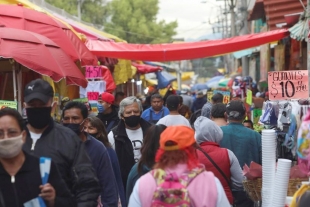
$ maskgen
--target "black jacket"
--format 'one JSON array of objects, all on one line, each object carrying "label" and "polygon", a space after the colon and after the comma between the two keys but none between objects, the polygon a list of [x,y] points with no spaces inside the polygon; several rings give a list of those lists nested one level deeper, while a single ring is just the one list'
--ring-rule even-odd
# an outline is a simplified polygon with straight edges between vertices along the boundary
[{"label": "black jacket", "polygon": [[34,145],[29,133],[29,130],[23,149],[29,153],[38,156],[50,157],[55,163],[63,179],[66,183],[71,193],[75,195],[78,207],[97,207],[97,199],[100,193],[100,186],[91,162],[85,150],[82,142],[78,136],[70,129],[56,123],[51,119],[48,127]]},{"label": "black jacket", "polygon": [[[125,124],[123,120],[120,120],[117,126],[114,128],[112,130],[114,136],[115,142],[115,151],[117,155],[121,172],[122,182],[123,180],[124,189],[126,189],[127,180],[129,173],[131,169],[135,163],[133,149],[132,143],[128,137],[127,132],[126,134]],[[144,136],[148,128],[153,125],[141,118],[140,121],[140,125],[142,129],[143,135]]]},{"label": "black jacket", "polygon": [[112,106],[112,112],[108,114],[99,113],[97,116],[97,118],[98,118],[102,121],[105,126],[107,133],[109,133],[113,128],[117,126],[119,122],[118,111],[116,107],[114,106]]},{"label": "black jacket", "polygon": [[[20,169],[15,176],[15,181],[13,184],[11,181],[11,176],[6,172],[1,163],[0,164],[0,190],[3,195],[3,199],[6,207],[23,207],[24,203],[33,199],[37,197],[40,193],[39,185],[42,185],[42,181],[40,173],[40,162],[39,158],[30,155],[25,152],[25,161]],[[61,178],[54,162],[51,163],[50,173],[48,181],[54,188],[56,192],[55,206],[59,207],[76,206],[76,202],[75,199],[66,186],[64,182]]]}]

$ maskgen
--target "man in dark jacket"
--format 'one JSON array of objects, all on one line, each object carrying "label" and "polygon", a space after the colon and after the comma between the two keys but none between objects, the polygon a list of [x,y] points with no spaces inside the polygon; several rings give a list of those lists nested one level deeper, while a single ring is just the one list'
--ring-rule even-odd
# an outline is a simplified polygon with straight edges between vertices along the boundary
[{"label": "man in dark jacket", "polygon": [[28,133],[23,149],[29,153],[37,156],[50,157],[55,163],[63,179],[66,183],[69,189],[76,199],[78,207],[96,207],[100,189],[99,184],[90,160],[79,137],[71,130],[54,122],[51,117],[52,108],[57,105],[53,100],[54,92],[49,83],[41,79],[37,79],[27,84],[24,91],[24,97],[28,123],[26,128]]},{"label": "man in dark jacket", "polygon": [[150,123],[141,118],[142,109],[142,105],[139,99],[133,96],[125,98],[121,101],[119,111],[119,118],[121,119],[116,127],[112,129],[108,136],[109,141],[115,150],[118,157],[120,167],[124,186],[126,190],[127,179],[130,171],[134,164],[140,159],[141,155],[140,148],[141,150],[144,135],[148,129],[151,125]]},{"label": "man in dark jacket", "polygon": [[99,96],[98,103],[98,112],[99,112],[97,116],[103,123],[105,125],[107,133],[109,133],[113,127],[117,126],[118,122],[119,122],[118,111],[114,104],[114,97],[112,94],[105,92]]},{"label": "man in dark jacket", "polygon": [[87,107],[83,103],[79,102],[72,101],[67,103],[63,110],[62,119],[63,117],[63,125],[69,128],[75,132],[80,138],[84,144],[87,152],[92,162],[94,168],[97,174],[101,188],[101,201],[103,206],[116,207],[118,206],[118,190],[112,166],[106,147],[99,141],[95,138],[83,131],[84,126],[84,122],[87,117],[88,113]]},{"label": "man in dark jacket", "polygon": [[197,94],[197,96],[192,105],[192,108],[191,109],[194,114],[197,110],[203,109],[202,108],[207,101],[206,97],[204,97],[204,95],[202,91],[199,91]]}]

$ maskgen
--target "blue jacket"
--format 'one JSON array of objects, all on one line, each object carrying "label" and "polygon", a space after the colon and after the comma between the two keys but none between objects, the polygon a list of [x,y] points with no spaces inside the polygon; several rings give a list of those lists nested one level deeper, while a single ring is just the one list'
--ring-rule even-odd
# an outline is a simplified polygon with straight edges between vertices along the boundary
[{"label": "blue jacket", "polygon": [[155,112],[152,107],[148,108],[149,109],[144,110],[141,116],[141,118],[142,118],[147,121],[151,123],[156,124],[155,122],[157,122],[157,121],[170,113],[168,108],[163,106],[160,112],[156,114],[155,113]]},{"label": "blue jacket", "polygon": [[248,128],[244,127],[242,123],[231,123],[226,126],[222,126],[221,128],[223,132],[223,138],[219,145],[223,148],[226,148],[232,151],[236,156],[242,169],[245,163],[250,167],[251,160],[259,164],[262,164],[262,150],[261,135],[257,132]]},{"label": "blue jacket", "polygon": [[87,152],[92,162],[94,168],[97,174],[101,188],[101,201],[103,205],[103,206],[116,207],[118,206],[118,190],[112,166],[108,152],[105,146],[99,141],[93,137],[91,135],[87,134],[87,139],[84,143],[86,152]]},{"label": "blue jacket", "polygon": [[125,207],[127,205],[126,200],[124,189],[124,186],[122,180],[119,164],[118,159],[116,153],[113,148],[109,147],[107,147],[107,149],[112,165],[116,181],[118,189],[118,191],[120,198],[122,206],[123,207]]}]

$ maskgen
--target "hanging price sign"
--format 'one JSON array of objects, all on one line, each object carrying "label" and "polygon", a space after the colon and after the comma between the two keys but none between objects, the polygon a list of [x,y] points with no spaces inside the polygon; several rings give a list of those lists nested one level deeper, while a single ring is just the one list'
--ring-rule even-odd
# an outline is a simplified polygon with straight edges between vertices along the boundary
[{"label": "hanging price sign", "polygon": [[293,71],[279,71],[269,72],[268,75],[268,81],[269,99],[272,100],[299,99],[305,99],[309,97],[308,75],[308,71],[306,70],[295,70]]},{"label": "hanging price sign", "polygon": [[93,101],[91,100],[96,101],[97,101],[99,96],[99,92],[87,92],[87,97],[89,101]]},{"label": "hanging price sign", "polygon": [[102,71],[101,66],[86,66],[85,71],[85,77],[88,78],[97,78],[102,77]]}]

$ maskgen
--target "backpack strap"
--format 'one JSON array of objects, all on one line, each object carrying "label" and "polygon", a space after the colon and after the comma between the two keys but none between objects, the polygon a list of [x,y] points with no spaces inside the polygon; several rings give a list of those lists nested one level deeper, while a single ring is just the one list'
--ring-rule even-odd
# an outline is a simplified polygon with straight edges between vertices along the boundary
[{"label": "backpack strap", "polygon": [[115,120],[111,120],[106,129],[107,132],[109,132],[112,128],[115,122]]},{"label": "backpack strap", "polygon": [[187,173],[182,175],[181,177],[180,175],[179,181],[183,186],[187,187],[194,179],[195,178],[201,173],[205,171],[204,167],[198,167],[193,169]]},{"label": "backpack strap", "polygon": [[225,179],[227,183],[230,188],[231,189],[232,189],[231,184],[231,183],[225,174],[215,162],[207,153],[208,152],[205,152],[202,148],[198,147],[197,150],[201,151],[209,160],[220,173],[224,179]]},{"label": "backpack strap", "polygon": [[158,185],[162,184],[165,180],[165,178],[164,178],[166,174],[166,172],[164,170],[160,169],[155,169],[151,171],[151,173],[155,180],[157,185]]}]

